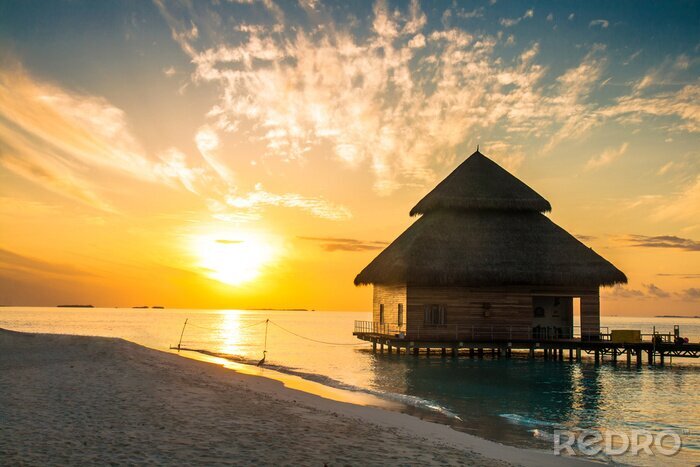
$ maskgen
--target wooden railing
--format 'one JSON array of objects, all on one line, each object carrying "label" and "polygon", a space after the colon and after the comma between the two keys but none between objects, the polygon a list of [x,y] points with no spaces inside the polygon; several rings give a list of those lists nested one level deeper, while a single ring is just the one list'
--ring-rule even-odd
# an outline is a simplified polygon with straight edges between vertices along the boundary
[{"label": "wooden railing", "polygon": [[[580,325],[569,328],[553,327],[513,326],[500,325],[490,326],[446,325],[425,325],[412,328],[407,332],[405,325],[401,326],[396,324],[367,321],[355,321],[354,333],[376,334],[394,337],[404,337],[417,340],[498,340],[521,339],[546,340],[569,339],[578,339],[582,337]],[[609,340],[610,334],[607,327],[603,327],[598,334],[584,335],[582,339]]]},{"label": "wooden railing", "polygon": [[405,324],[401,325],[388,323],[383,323],[368,321],[359,321],[355,320],[354,333],[365,333],[395,336],[406,332],[406,328]]}]

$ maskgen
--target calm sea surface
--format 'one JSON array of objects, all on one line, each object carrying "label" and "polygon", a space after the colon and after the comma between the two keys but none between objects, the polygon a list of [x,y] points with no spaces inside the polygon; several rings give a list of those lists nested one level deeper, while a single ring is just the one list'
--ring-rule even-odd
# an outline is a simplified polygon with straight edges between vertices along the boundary
[{"label": "calm sea surface", "polygon": [[[551,449],[553,429],[610,429],[621,432],[674,430],[682,436],[683,448],[674,458],[615,457],[615,461],[640,465],[700,465],[700,363],[690,359],[675,359],[664,367],[627,367],[623,360],[616,365],[606,362],[598,366],[587,360],[580,364],[552,361],[529,361],[521,355],[509,360],[429,357],[412,357],[372,353],[367,345],[352,338],[353,321],[370,319],[369,313],[284,311],[24,308],[0,308],[0,327],[20,331],[120,337],[156,349],[165,350],[178,342],[185,318],[189,320],[183,338],[183,346],[231,355],[248,362],[257,362],[262,356],[265,334],[265,319],[270,318],[267,336],[267,363],[276,370],[342,389],[373,394],[416,409],[418,413],[435,417],[464,431],[515,446]],[[639,329],[649,333],[654,325],[657,331],[672,332],[674,323],[681,325],[681,334],[700,343],[700,319],[603,317],[602,325],[614,329]]]}]

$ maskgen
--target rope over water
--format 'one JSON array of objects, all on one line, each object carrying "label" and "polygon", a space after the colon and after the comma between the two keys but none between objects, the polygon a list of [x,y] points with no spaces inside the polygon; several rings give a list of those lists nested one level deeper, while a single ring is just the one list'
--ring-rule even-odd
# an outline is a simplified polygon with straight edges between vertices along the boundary
[{"label": "rope over water", "polygon": [[[263,366],[266,360],[269,325],[272,324],[281,330],[298,338],[325,345],[340,346],[362,346],[366,344],[362,343],[342,343],[325,341],[312,338],[302,335],[284,327],[268,318],[267,319],[248,325],[239,327],[239,329],[247,329],[265,323],[265,329],[263,347],[263,354],[262,358],[257,364],[257,366]],[[183,326],[177,347],[171,347],[171,349],[184,350],[194,350],[181,347],[183,336],[187,325],[193,326],[201,329],[213,331],[221,331],[221,328],[214,328],[203,326],[189,322],[189,319],[186,319]]]}]

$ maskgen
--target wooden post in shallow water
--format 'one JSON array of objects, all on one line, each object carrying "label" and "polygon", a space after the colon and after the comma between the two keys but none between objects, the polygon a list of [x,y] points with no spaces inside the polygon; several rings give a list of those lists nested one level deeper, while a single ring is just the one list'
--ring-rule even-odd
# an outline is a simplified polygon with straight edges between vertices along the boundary
[{"label": "wooden post in shallow water", "polygon": [[180,338],[178,344],[178,352],[180,351],[181,345],[186,325],[187,325],[188,319],[187,317],[182,328],[182,329]]}]

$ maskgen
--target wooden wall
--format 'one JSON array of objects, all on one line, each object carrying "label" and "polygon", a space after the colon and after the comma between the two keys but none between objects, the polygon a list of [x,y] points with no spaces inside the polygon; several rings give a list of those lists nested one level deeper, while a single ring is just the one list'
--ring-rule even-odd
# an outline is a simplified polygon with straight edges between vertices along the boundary
[{"label": "wooden wall", "polygon": [[508,326],[530,328],[532,324],[533,311],[531,295],[503,289],[482,290],[464,287],[416,287],[410,286],[407,291],[408,302],[407,317],[407,334],[423,326],[425,305],[438,304],[446,306],[446,324],[468,327],[485,328],[493,326]]},{"label": "wooden wall", "polygon": [[[407,333],[410,334],[423,327],[425,305],[438,304],[446,306],[446,324],[450,326],[479,327],[484,329],[492,327],[510,327],[524,330],[533,328],[533,295],[572,297],[581,297],[582,320],[585,315],[585,324],[587,332],[597,331],[599,324],[599,301],[593,302],[593,297],[598,298],[598,289],[555,287],[542,288],[524,287],[486,287],[482,288],[466,287],[434,287],[408,286],[406,290],[406,309]],[[375,313],[378,317],[378,308],[375,294]]]},{"label": "wooden wall", "polygon": [[373,322],[379,323],[379,312],[380,304],[384,304],[384,312],[385,324],[398,325],[398,305],[402,304],[404,308],[404,324],[407,317],[406,306],[406,285],[396,286],[373,285]]}]

